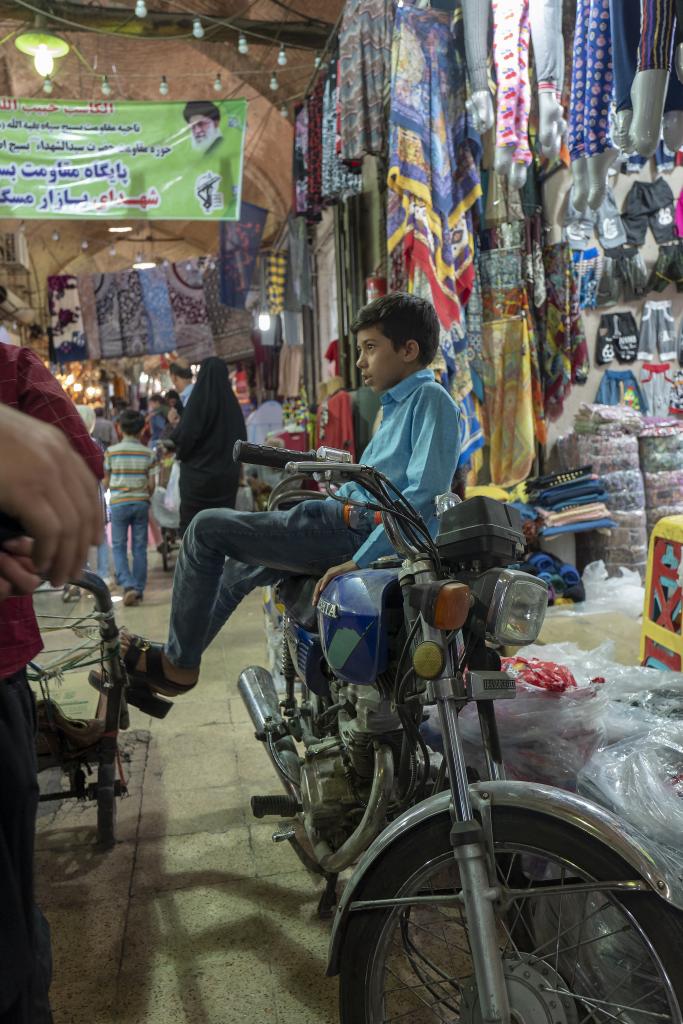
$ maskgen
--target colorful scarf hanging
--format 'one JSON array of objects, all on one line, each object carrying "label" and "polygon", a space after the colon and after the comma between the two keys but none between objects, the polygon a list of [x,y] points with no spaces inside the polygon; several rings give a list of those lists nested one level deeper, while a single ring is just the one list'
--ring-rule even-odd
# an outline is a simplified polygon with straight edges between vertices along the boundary
[{"label": "colorful scarf hanging", "polygon": [[77,277],[70,275],[53,275],[48,277],[48,298],[50,317],[50,325],[49,332],[54,360],[59,363],[65,363],[87,359],[88,353],[81,311]]},{"label": "colorful scarf hanging", "polygon": [[325,79],[323,99],[322,142],[322,185],[321,190],[323,199],[332,199],[342,196],[361,193],[363,185],[361,169],[359,164],[354,172],[342,161],[337,149],[338,97],[338,76],[339,62],[333,59]]},{"label": "colorful scarf hanging", "polygon": [[142,293],[147,326],[148,350],[150,354],[170,353],[176,349],[176,340],[175,327],[169,292],[168,279],[164,270],[159,266],[139,272],[139,281]]},{"label": "colorful scarf hanging", "polygon": [[390,71],[393,18],[393,3],[388,0],[349,0],[345,5],[340,28],[340,104],[341,156],[345,162],[361,161],[366,154],[384,155],[386,147],[385,93]]},{"label": "colorful scarf hanging", "polygon": [[173,313],[178,354],[193,364],[215,354],[213,338],[209,324],[203,288],[202,271],[197,260],[191,260],[168,265],[166,270],[171,306]]},{"label": "colorful scarf hanging", "polygon": [[319,220],[323,206],[322,177],[323,147],[323,103],[324,81],[319,79],[307,101],[308,113],[308,119],[307,170],[308,174],[307,197],[307,215],[309,220],[314,221]]},{"label": "colorful scarf hanging", "polygon": [[534,414],[531,387],[531,361],[527,318],[518,318],[484,324],[483,336],[485,401],[483,406],[484,428],[490,447],[490,464],[491,482],[504,487],[514,486],[527,478],[533,463],[535,447],[534,440]]},{"label": "colorful scarf hanging", "polygon": [[544,247],[543,253],[547,298],[545,310],[545,335],[543,348],[543,373],[545,385],[544,405],[548,419],[555,420],[561,415],[565,401],[574,383],[581,384],[587,380],[589,365],[589,356],[579,308],[578,290],[572,274],[571,250],[565,242]]},{"label": "colorful scarf hanging", "polygon": [[295,135],[293,176],[295,187],[295,208],[297,214],[305,215],[308,210],[308,106],[304,104],[297,109],[295,116]]}]

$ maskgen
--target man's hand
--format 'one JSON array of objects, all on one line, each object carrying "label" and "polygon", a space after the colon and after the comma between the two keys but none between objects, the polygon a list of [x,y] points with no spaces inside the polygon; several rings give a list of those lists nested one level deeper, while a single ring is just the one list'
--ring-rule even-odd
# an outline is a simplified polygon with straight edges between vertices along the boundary
[{"label": "man's hand", "polygon": [[4,543],[0,549],[0,601],[9,596],[26,595],[33,593],[41,583],[41,579],[31,559],[33,547],[33,541],[28,538],[21,538]]},{"label": "man's hand", "polygon": [[[97,480],[84,461],[72,448],[66,436],[59,429],[0,403],[0,510],[21,522],[23,528],[34,541],[31,559],[36,571],[45,573],[55,586],[62,586],[67,579],[79,577],[86,560],[89,546],[99,544],[102,536],[102,514]],[[24,565],[25,571],[31,575],[33,571]]]},{"label": "man's hand", "polygon": [[330,568],[318,582],[316,586],[312,602],[313,605],[316,606],[323,591],[328,584],[335,578],[340,575],[354,571],[359,568],[354,561],[349,561],[341,565]]}]

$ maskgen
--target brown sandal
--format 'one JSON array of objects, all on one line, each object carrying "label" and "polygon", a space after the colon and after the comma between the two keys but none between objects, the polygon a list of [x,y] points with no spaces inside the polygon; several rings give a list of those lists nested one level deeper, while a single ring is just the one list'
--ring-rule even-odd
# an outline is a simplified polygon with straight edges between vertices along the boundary
[{"label": "brown sandal", "polygon": [[[179,696],[193,689],[197,683],[182,685],[167,679],[163,670],[162,656],[163,646],[135,635],[126,635],[129,642],[128,649],[122,659],[128,678],[128,685],[126,689],[126,701],[131,705],[154,717],[164,718],[174,704],[165,698],[172,696]],[[108,693],[103,674],[92,670],[88,676],[90,685],[103,694]],[[147,669],[144,673],[136,669],[141,653],[147,654]]]}]

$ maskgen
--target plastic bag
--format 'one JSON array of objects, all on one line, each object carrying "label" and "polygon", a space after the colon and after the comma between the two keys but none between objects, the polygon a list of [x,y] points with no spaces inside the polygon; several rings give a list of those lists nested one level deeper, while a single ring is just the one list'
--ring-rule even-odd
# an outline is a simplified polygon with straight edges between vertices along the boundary
[{"label": "plastic bag", "polygon": [[639,572],[624,567],[620,569],[621,576],[609,577],[603,561],[596,561],[586,566],[582,577],[586,593],[586,602],[583,607],[583,612],[589,615],[592,611],[601,613],[619,611],[634,619],[639,619],[643,612],[645,592]]},{"label": "plastic bag", "polygon": [[168,529],[179,529],[179,510],[174,510],[170,511],[166,505],[167,488],[157,486],[152,495],[150,506],[150,510],[153,517],[160,527]]},{"label": "plastic bag", "polygon": [[180,508],[180,496],[179,487],[180,465],[176,460],[172,467],[164,499],[164,506],[170,512],[179,512]]},{"label": "plastic bag", "polygon": [[579,774],[578,789],[581,794],[610,809],[630,822],[648,837],[671,847],[679,848],[683,831],[683,723],[678,722],[651,733],[622,741],[597,750]]}]

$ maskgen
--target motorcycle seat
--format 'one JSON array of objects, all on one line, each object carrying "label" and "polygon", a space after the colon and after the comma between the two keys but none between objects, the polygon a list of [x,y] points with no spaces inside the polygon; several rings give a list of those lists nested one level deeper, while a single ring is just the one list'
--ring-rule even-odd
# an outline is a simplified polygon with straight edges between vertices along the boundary
[{"label": "motorcycle seat", "polygon": [[310,632],[317,632],[317,613],[312,604],[312,600],[318,577],[310,576],[296,576],[280,581],[277,587],[278,598],[290,616],[305,629]]}]

